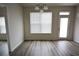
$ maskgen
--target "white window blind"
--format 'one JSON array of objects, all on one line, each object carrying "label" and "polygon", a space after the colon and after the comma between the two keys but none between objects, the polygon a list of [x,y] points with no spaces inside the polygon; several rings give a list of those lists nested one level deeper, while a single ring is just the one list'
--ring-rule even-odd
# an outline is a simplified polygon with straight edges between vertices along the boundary
[{"label": "white window blind", "polygon": [[30,15],[30,32],[33,33],[51,33],[52,21],[52,12],[45,12],[41,13],[39,12],[31,12]]},{"label": "white window blind", "polygon": [[5,17],[0,17],[0,34],[5,34],[6,32],[5,21]]}]

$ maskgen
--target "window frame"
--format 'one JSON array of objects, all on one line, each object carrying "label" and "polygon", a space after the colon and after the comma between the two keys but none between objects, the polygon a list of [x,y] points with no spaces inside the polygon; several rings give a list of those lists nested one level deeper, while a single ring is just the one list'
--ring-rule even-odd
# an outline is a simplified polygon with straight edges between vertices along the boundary
[{"label": "window frame", "polygon": [[[71,12],[69,11],[60,11],[59,14],[60,16],[69,16]],[[60,14],[61,12],[65,13],[63,12],[69,12],[69,14],[67,15],[68,14],[64,15],[66,14],[61,15]]]},{"label": "window frame", "polygon": [[[40,33],[31,33],[31,27],[30,26],[32,26],[30,25],[30,20],[29,20],[29,34],[35,34],[35,35],[38,35],[38,34],[40,35],[40,34],[48,35],[49,34],[49,35],[52,34],[52,24],[53,22],[52,22],[53,17],[52,17],[52,19],[51,19],[51,33],[42,33],[40,32]],[[30,15],[30,13],[37,13],[37,12],[40,13],[39,11],[33,11],[28,14]],[[51,11],[45,11],[47,13],[47,12],[49,13],[49,12],[53,13]],[[30,19],[30,16],[29,16],[29,19]],[[53,15],[52,15],[53,16]]]}]

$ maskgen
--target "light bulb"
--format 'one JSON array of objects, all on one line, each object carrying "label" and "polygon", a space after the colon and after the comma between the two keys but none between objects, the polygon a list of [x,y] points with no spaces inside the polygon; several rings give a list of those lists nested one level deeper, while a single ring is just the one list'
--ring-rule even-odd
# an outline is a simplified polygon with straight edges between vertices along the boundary
[{"label": "light bulb", "polygon": [[39,10],[39,7],[37,6],[36,5],[35,10]]},{"label": "light bulb", "polygon": [[48,10],[48,7],[45,5],[43,9],[46,10]]}]

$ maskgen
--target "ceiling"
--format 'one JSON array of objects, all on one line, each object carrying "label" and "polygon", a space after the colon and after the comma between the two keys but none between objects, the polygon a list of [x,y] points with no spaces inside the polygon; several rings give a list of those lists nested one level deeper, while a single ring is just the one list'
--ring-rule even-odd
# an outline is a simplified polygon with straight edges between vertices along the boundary
[{"label": "ceiling", "polygon": [[78,3],[21,3],[23,4],[19,4],[26,7],[27,6],[34,6],[38,5],[45,4],[48,6],[75,6],[79,5]]},{"label": "ceiling", "polygon": [[37,5],[41,5],[46,4],[48,6],[79,6],[79,3],[0,3],[0,6],[3,7],[9,5],[7,6],[14,5],[18,5],[26,7],[29,7],[27,6],[32,7]]}]

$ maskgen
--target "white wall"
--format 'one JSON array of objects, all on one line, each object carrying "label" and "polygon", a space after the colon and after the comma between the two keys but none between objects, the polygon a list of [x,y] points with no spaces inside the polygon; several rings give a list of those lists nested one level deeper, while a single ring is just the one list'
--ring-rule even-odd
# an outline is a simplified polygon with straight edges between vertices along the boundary
[{"label": "white wall", "polygon": [[9,46],[10,44],[9,48],[11,52],[12,51],[20,45],[23,41],[23,36],[24,38],[23,33],[23,20],[22,7],[19,6],[14,4],[15,5],[10,4],[12,5],[8,5],[7,8],[7,13],[8,23],[9,37]]},{"label": "white wall", "polygon": [[77,7],[76,14],[75,23],[74,34],[74,41],[79,43],[79,7]]}]

